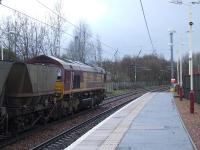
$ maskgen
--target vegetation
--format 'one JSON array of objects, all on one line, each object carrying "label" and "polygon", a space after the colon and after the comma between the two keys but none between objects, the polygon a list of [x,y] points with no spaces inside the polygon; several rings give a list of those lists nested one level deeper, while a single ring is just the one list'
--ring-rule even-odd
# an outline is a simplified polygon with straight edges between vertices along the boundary
[{"label": "vegetation", "polygon": [[[116,82],[125,81],[129,81],[134,82],[135,80],[135,73],[136,75],[136,81],[155,81],[157,82],[170,81],[170,71],[168,67],[170,66],[170,62],[164,59],[163,57],[155,55],[151,54],[153,55],[144,55],[143,57],[135,58],[137,57],[125,56],[120,60],[114,62],[109,60],[107,60],[103,62],[103,66],[106,70],[110,72],[111,76],[111,80]],[[135,68],[136,66],[136,70]]]},{"label": "vegetation", "polygon": [[17,61],[21,59],[17,57],[14,52],[10,51],[8,50],[10,49],[3,49],[4,56],[4,60]]},{"label": "vegetation", "polygon": [[[194,53],[193,56],[193,70],[195,74],[200,73],[200,52],[196,52],[198,53]],[[183,74],[185,74],[185,75],[189,73],[189,56],[187,55],[186,54],[183,58]]]},{"label": "vegetation", "polygon": [[[63,11],[62,4],[62,0],[58,0],[55,6],[54,10],[58,15],[53,14],[45,17],[47,18],[43,21],[47,24],[40,23],[36,23],[36,21],[16,12],[11,16],[8,16],[0,20],[0,32],[1,40],[4,50],[4,59],[25,61],[28,59],[42,54],[47,55],[51,55],[65,59],[69,59],[95,65],[102,66],[109,72],[111,77],[111,81],[117,82],[126,81],[130,82],[141,81],[148,81],[157,82],[170,81],[170,62],[164,59],[163,57],[152,54],[143,56],[138,58],[135,56],[125,56],[121,59],[109,60],[102,60],[102,52],[103,52],[101,40],[99,35],[93,35],[91,30],[88,24],[84,21],[80,21],[75,27],[72,35],[69,35],[72,37],[67,36],[68,32],[68,28],[65,20],[60,17],[64,16]],[[200,72],[200,53],[196,53],[194,56],[194,72]],[[184,56],[183,61],[183,69],[184,73],[188,73],[188,56]],[[65,39],[69,37],[70,41],[69,44]]]},{"label": "vegetation", "polygon": [[[25,61],[30,58],[43,54],[46,55],[50,55],[58,57],[66,58],[83,62],[91,62],[97,64],[102,60],[100,55],[102,55],[102,51],[101,42],[99,36],[96,38],[90,38],[93,36],[91,31],[88,25],[83,21],[78,24],[74,29],[73,35],[69,34],[67,24],[65,20],[60,16],[64,16],[63,11],[62,4],[62,0],[58,0],[53,11],[57,13],[45,17],[47,18],[44,21],[40,23],[33,19],[30,19],[29,17],[14,11],[12,16],[8,16],[0,20],[0,32],[1,42],[4,48],[8,50],[8,52],[12,52],[19,58],[23,61]],[[66,38],[72,39],[70,43],[66,42]]]},{"label": "vegetation", "polygon": [[128,89],[121,89],[119,90],[114,90],[110,93],[108,93],[112,96],[115,96],[125,93],[129,91]]}]

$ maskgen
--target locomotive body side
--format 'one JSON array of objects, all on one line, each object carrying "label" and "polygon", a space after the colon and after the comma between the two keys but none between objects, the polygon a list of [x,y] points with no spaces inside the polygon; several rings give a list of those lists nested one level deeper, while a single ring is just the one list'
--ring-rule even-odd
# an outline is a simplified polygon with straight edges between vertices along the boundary
[{"label": "locomotive body side", "polygon": [[60,69],[58,73],[55,91],[56,89],[57,100],[59,99],[61,102],[62,109],[71,113],[80,109],[89,107],[93,107],[96,105],[100,104],[104,98],[105,94],[104,83],[104,73],[105,73],[103,69],[96,67],[92,67],[82,63],[74,61],[66,60],[62,60],[52,56],[47,56],[41,55],[30,60],[29,63],[51,64],[55,65],[60,68]]}]

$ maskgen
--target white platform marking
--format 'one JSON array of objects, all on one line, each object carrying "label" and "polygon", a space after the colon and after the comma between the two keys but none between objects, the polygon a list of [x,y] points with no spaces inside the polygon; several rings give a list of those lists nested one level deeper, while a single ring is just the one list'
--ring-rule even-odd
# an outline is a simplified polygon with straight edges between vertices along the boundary
[{"label": "white platform marking", "polygon": [[[105,123],[109,120],[112,122],[111,118],[118,114],[120,112],[128,107],[133,104],[136,103],[134,108],[137,108],[131,111],[130,109],[130,115],[130,116],[128,114],[128,116],[124,118],[124,119],[120,124],[120,122],[118,123],[122,126],[116,127],[117,128],[112,130],[114,130],[114,132],[107,136],[105,135],[107,137],[103,143],[101,144],[103,144],[100,149],[110,149],[112,147],[107,147],[108,145],[108,141],[111,141],[109,140],[114,139],[114,141],[112,140],[113,142],[116,141],[116,143],[113,143],[109,145],[113,147],[113,148],[116,147],[123,135],[130,125],[132,121],[137,115],[144,106],[155,94],[151,94],[147,93],[136,99],[122,108],[120,109],[116,112],[110,116],[86,133],[78,139],[68,147],[65,150],[77,149],[75,148],[90,135],[98,129],[103,125],[104,130],[106,127]],[[139,103],[139,100],[141,100],[141,102]],[[133,117],[130,118],[130,117],[131,116]],[[94,147],[93,147],[94,149],[96,148]],[[138,102],[139,104],[137,105]],[[103,134],[102,136],[104,136]],[[120,114],[119,115],[120,117]]]}]

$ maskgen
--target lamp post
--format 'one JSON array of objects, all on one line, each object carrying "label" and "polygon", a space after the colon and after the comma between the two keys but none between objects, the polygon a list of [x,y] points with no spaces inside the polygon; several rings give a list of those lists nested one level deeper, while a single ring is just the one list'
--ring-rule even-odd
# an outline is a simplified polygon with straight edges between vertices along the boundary
[{"label": "lamp post", "polygon": [[118,76],[117,71],[117,67],[116,69],[117,65],[117,59],[118,49],[117,49],[114,54],[114,60],[115,58],[114,62],[115,60],[114,73],[114,80],[117,81]]},{"label": "lamp post", "polygon": [[[3,33],[8,35],[8,45],[9,43],[8,48],[9,51],[8,52],[9,54],[8,55],[10,60],[10,39],[11,41],[10,35],[12,35],[10,34],[15,35],[15,56],[16,54],[16,33],[14,31],[11,31],[7,32],[3,32]],[[3,37],[0,41],[1,49],[1,60],[4,60],[4,55],[3,42]]]},{"label": "lamp post", "polygon": [[[10,35],[14,35],[14,53],[16,56],[16,31],[9,31],[9,60],[10,58],[10,39],[11,41]],[[13,47],[12,46],[12,48],[13,48]]]},{"label": "lamp post", "polygon": [[180,85],[180,75],[181,77],[179,66],[180,68],[180,56],[179,58],[180,54],[180,50],[178,48],[177,50],[177,57],[178,55],[177,62],[177,93],[179,97],[180,95],[179,91]]},{"label": "lamp post", "polygon": [[170,35],[170,42],[169,46],[170,44],[171,54],[171,90],[174,91],[174,83],[172,82],[174,79],[174,68],[173,55],[173,34],[176,32],[173,30],[171,30],[169,31]]},{"label": "lamp post", "polygon": [[189,7],[189,56],[190,72],[190,91],[189,95],[190,103],[190,113],[194,113],[194,97],[193,82],[193,64],[192,49],[192,25],[193,27],[192,17],[191,4]]},{"label": "lamp post", "polygon": [[[180,59],[180,82],[179,93],[179,97],[181,101],[183,96],[183,92],[182,79],[182,56],[180,53],[179,57],[180,55],[179,61]],[[183,48],[182,37],[181,39],[181,50]]]},{"label": "lamp post", "polygon": [[135,63],[135,68],[134,66],[135,70],[134,72],[135,72],[134,78],[135,76],[135,84],[137,80],[137,68],[136,70],[137,66],[136,68],[137,60],[138,59],[140,54],[142,50],[140,50],[136,58]]},{"label": "lamp post", "polygon": [[194,102],[195,100],[193,86],[193,64],[192,49],[192,28],[193,24],[192,19],[192,11],[191,9],[192,5],[196,4],[200,4],[200,1],[195,1],[191,2],[188,4],[181,2],[183,1],[178,1],[176,2],[172,2],[170,3],[179,4],[183,4],[188,6],[189,14],[189,66],[190,82],[190,91],[189,95],[190,105],[190,113],[192,113],[193,115],[194,111]]},{"label": "lamp post", "polygon": [[0,43],[1,41],[1,60],[4,60],[4,55],[3,52],[4,54],[3,49],[3,41],[1,39]]}]

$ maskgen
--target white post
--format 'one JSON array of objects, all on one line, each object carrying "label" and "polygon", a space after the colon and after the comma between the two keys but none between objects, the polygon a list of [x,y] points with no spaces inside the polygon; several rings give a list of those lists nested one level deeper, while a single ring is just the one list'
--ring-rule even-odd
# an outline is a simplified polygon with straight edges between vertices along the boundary
[{"label": "white post", "polygon": [[179,58],[180,60],[179,56],[180,54],[179,53],[179,49],[177,49],[177,57],[178,55],[177,62],[177,83],[179,87],[180,83],[179,81],[180,81],[179,67],[179,61],[180,63]]},{"label": "white post", "polygon": [[179,55],[180,65],[180,81],[179,94],[180,100],[182,100],[183,96],[183,88],[182,83],[183,85],[182,78],[182,55],[181,50],[182,52],[183,48],[182,35],[180,38],[180,51]]},{"label": "white post", "polygon": [[192,15],[191,6],[189,6],[189,66],[190,72],[189,70],[190,74],[190,89],[192,92],[193,88],[193,61],[192,58],[193,60],[192,55],[192,26],[193,24],[192,19]]},{"label": "white post", "polygon": [[180,50],[181,50],[179,54],[180,66],[180,85],[182,88],[182,55],[181,51],[183,50],[183,44],[182,37],[180,38],[181,44]]},{"label": "white post", "polygon": [[183,83],[182,78],[182,56],[180,56],[180,86],[182,86],[182,81]]},{"label": "white post", "polygon": [[193,6],[189,5],[189,56],[190,72],[190,92],[189,96],[190,102],[190,113],[192,113],[193,115],[194,111],[194,104],[195,98],[193,88],[193,65],[192,50],[192,24],[193,26],[192,18],[192,14],[191,7]]}]

